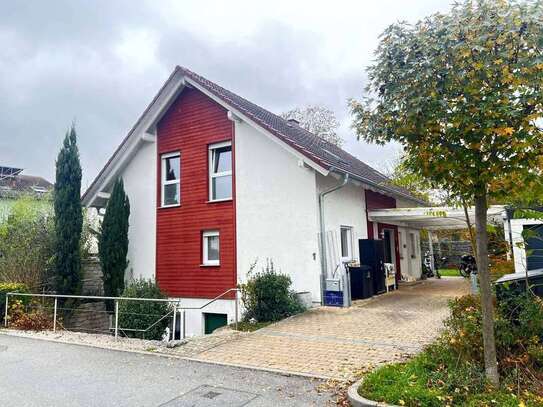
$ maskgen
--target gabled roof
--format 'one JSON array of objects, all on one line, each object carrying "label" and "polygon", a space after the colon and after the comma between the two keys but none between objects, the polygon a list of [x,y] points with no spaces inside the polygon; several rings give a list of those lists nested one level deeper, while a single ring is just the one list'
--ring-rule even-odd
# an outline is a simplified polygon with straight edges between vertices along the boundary
[{"label": "gabled roof", "polygon": [[408,190],[394,185],[389,178],[342,149],[295,124],[239,96],[234,93],[183,67],[177,67],[185,76],[191,79],[221,99],[227,104],[235,108],[251,118],[258,124],[320,165],[328,170],[335,170],[348,173],[364,182],[370,183],[374,187],[423,205],[428,203],[412,195]]},{"label": "gabled roof", "polygon": [[40,196],[45,194],[53,189],[53,184],[41,177],[37,176],[25,175],[18,174],[13,176],[6,176],[0,179],[0,198],[15,198],[26,194]]},{"label": "gabled roof", "polygon": [[230,109],[248,118],[255,124],[270,133],[324,170],[332,172],[348,173],[350,177],[368,185],[378,191],[415,202],[420,205],[426,205],[426,202],[414,196],[406,189],[393,185],[390,179],[337,146],[324,140],[294,123],[290,122],[205,78],[185,68],[178,66],[133,128],[85,193],[83,199],[85,200],[88,193],[95,185],[106,169],[112,162],[136,128],[157,101],[167,86],[175,77],[180,76],[190,85],[194,85],[204,91]]}]

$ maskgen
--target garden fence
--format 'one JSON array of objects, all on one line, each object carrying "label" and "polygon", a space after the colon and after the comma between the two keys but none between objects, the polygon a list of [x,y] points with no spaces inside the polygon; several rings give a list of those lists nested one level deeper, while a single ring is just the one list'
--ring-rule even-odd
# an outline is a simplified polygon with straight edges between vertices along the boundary
[{"label": "garden fence", "polygon": [[[156,339],[157,332],[166,332],[169,327],[169,335],[167,340],[184,339],[186,330],[185,317],[186,311],[195,310],[202,310],[215,302],[234,292],[236,329],[238,322],[239,298],[237,288],[232,288],[199,307],[193,307],[181,306],[181,299],[161,299],[118,297],[71,295],[18,293],[12,292],[6,294],[4,324],[6,328],[11,327],[36,330],[60,330],[112,334],[116,339],[120,336],[125,336]],[[112,304],[112,310],[106,309],[106,301]]]}]

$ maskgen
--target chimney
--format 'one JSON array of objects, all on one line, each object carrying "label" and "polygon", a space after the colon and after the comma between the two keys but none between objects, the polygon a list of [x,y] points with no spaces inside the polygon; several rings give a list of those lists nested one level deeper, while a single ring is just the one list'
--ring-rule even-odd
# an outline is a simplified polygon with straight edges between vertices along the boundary
[{"label": "chimney", "polygon": [[289,118],[287,121],[290,125],[294,125],[299,126],[300,122],[297,120],[293,118]]}]

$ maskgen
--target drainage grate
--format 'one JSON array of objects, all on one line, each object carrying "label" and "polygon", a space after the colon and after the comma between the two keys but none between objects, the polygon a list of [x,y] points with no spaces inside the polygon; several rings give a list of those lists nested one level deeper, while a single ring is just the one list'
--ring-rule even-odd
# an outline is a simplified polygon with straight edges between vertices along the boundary
[{"label": "drainage grate", "polygon": [[221,395],[223,393],[213,392],[215,391],[211,391],[203,395],[203,397],[211,399],[217,398],[216,397]]},{"label": "drainage grate", "polygon": [[247,404],[258,396],[257,394],[226,388],[216,386],[202,385],[192,390],[161,405],[161,407],[201,407],[222,406],[241,407]]}]

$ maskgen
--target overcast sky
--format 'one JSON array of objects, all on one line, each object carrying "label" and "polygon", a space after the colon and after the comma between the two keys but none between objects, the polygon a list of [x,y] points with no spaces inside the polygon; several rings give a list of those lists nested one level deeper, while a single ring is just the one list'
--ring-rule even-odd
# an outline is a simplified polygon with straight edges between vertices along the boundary
[{"label": "overcast sky", "polygon": [[365,82],[365,67],[369,64],[380,33],[390,24],[398,20],[415,21],[431,13],[448,10],[451,0],[381,0],[320,2],[316,1],[182,1],[115,1],[38,0],[25,2],[3,1],[0,6],[0,165],[23,167],[26,174],[41,175],[54,182],[54,162],[66,130],[74,119],[77,127],[83,172],[83,189],[91,182],[176,65],[184,66],[276,113],[307,104],[322,104],[333,110],[342,124],[340,133],[346,139],[345,148],[369,164],[378,167],[398,153],[398,146],[379,147],[356,141],[352,133],[347,105],[348,98],[361,96]]}]

